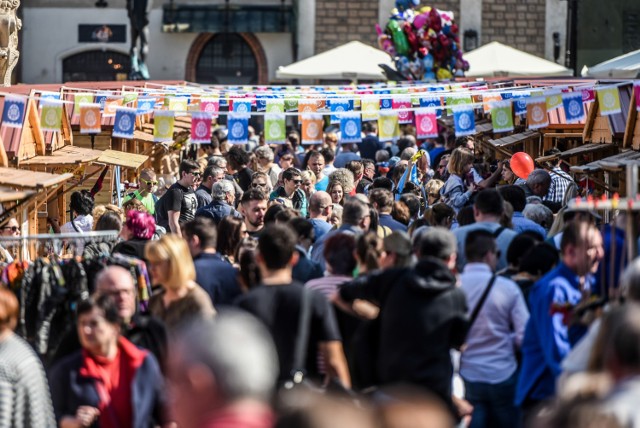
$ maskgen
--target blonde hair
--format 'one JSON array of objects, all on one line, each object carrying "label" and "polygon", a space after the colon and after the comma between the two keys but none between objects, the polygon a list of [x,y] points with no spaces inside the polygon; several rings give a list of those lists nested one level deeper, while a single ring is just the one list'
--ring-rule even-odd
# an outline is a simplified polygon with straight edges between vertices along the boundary
[{"label": "blonde hair", "polygon": [[112,204],[107,204],[105,205],[98,205],[93,209],[92,213],[94,228],[97,224],[99,219],[108,211],[114,212],[118,214],[123,223],[125,219],[123,214],[123,210],[117,206]]},{"label": "blonde hair", "polygon": [[145,248],[145,258],[150,262],[159,262],[168,261],[169,265],[168,270],[168,278],[165,284],[161,284],[165,288],[178,289],[186,286],[191,281],[195,281],[196,276],[194,264],[187,245],[183,238],[168,234],[162,236],[158,241],[150,241]]},{"label": "blonde hair", "polygon": [[462,148],[458,148],[453,151],[448,163],[447,168],[448,172],[460,176],[464,175],[464,169],[466,165],[473,163],[474,159],[474,155],[469,150]]},{"label": "blonde hair", "polygon": [[440,193],[440,189],[444,186],[444,182],[442,180],[436,179],[431,179],[426,183],[425,187],[425,191],[427,195],[428,196],[434,194],[438,194]]},{"label": "blonde hair", "polygon": [[315,184],[317,180],[315,175],[312,171],[308,170],[303,170],[305,171],[301,171],[301,179],[304,180],[308,178],[309,179],[310,179],[313,184]]}]

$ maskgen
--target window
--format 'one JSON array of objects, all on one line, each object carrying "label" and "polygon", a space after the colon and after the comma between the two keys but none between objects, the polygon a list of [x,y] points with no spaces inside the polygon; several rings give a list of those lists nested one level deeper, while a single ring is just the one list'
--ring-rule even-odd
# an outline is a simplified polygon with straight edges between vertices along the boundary
[{"label": "window", "polygon": [[238,33],[223,33],[214,35],[207,43],[202,50],[196,66],[196,83],[210,84],[253,85],[258,84],[258,65],[255,57],[248,43]]},{"label": "window", "polygon": [[63,60],[63,81],[103,81],[126,80],[130,71],[130,59],[128,55],[113,51],[94,50],[71,55]]}]

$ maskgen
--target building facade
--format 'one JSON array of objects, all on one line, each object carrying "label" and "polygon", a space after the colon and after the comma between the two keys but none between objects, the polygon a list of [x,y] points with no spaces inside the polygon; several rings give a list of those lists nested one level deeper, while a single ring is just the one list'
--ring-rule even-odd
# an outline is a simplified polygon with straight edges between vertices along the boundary
[{"label": "building facade", "polygon": [[[274,82],[277,68],[338,46],[352,40],[358,40],[376,46],[375,23],[385,24],[395,0],[130,0],[145,6],[149,1],[148,26],[148,55],[145,61],[150,77],[155,80],[187,80],[200,83],[243,84],[266,84]],[[21,8],[23,27],[21,34],[20,83],[44,83],[89,80],[126,80],[130,71],[131,27],[124,0],[23,0]],[[440,0],[427,3],[440,9],[453,11],[465,46],[470,49],[495,40],[551,60],[556,56],[563,62],[566,33],[566,0]]]}]

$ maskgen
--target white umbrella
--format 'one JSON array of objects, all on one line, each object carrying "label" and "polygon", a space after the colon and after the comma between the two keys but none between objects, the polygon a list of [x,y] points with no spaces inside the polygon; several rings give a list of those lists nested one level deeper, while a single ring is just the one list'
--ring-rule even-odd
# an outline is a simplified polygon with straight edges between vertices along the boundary
[{"label": "white umbrella", "polygon": [[385,64],[391,67],[395,68],[389,55],[383,51],[357,41],[353,41],[346,44],[286,66],[280,66],[276,72],[277,78],[282,79],[355,80],[387,80],[378,64]]},{"label": "white umbrella", "polygon": [[635,78],[640,77],[640,49],[623,55],[619,56],[598,64],[592,67],[584,67],[581,73],[583,77],[610,78]]},{"label": "white umbrella", "polygon": [[495,41],[464,54],[464,59],[470,63],[470,70],[464,74],[469,77],[506,76],[568,76],[572,75],[572,71],[566,67]]}]

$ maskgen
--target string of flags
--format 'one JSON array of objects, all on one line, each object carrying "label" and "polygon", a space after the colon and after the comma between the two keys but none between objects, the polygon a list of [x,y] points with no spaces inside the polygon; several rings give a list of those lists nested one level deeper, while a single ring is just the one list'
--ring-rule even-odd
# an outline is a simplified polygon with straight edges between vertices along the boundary
[{"label": "string of flags", "polygon": [[[42,130],[55,132],[61,129],[65,105],[77,116],[81,134],[96,134],[102,132],[103,118],[113,118],[112,137],[133,139],[138,115],[148,115],[154,118],[153,141],[158,142],[172,142],[177,116],[191,116],[191,143],[204,144],[210,142],[212,122],[221,115],[227,115],[228,141],[233,144],[247,143],[249,122],[253,115],[264,115],[264,136],[267,144],[280,144],[286,141],[287,117],[297,116],[303,144],[320,144],[326,122],[339,126],[340,143],[357,143],[361,141],[362,122],[377,121],[380,141],[393,141],[400,136],[400,125],[414,125],[419,139],[438,137],[438,119],[445,113],[452,117],[457,137],[476,133],[475,119],[478,111],[490,114],[494,134],[514,131],[514,117],[525,118],[529,130],[549,126],[549,113],[557,109],[563,109],[567,124],[585,121],[585,104],[597,100],[602,115],[621,114],[621,103],[618,85],[533,88],[514,87],[491,91],[485,85],[421,86],[419,91],[414,87],[369,87],[328,90],[317,87],[307,94],[275,90],[234,93],[229,90],[214,92],[182,92],[186,87],[167,87],[158,90],[140,89],[114,92],[79,90],[65,93],[66,99],[58,92],[41,92],[37,98],[40,111],[40,122]],[[1,126],[20,129],[24,123],[28,97],[11,94],[5,94]],[[640,82],[634,82],[633,97],[640,112]]]}]

